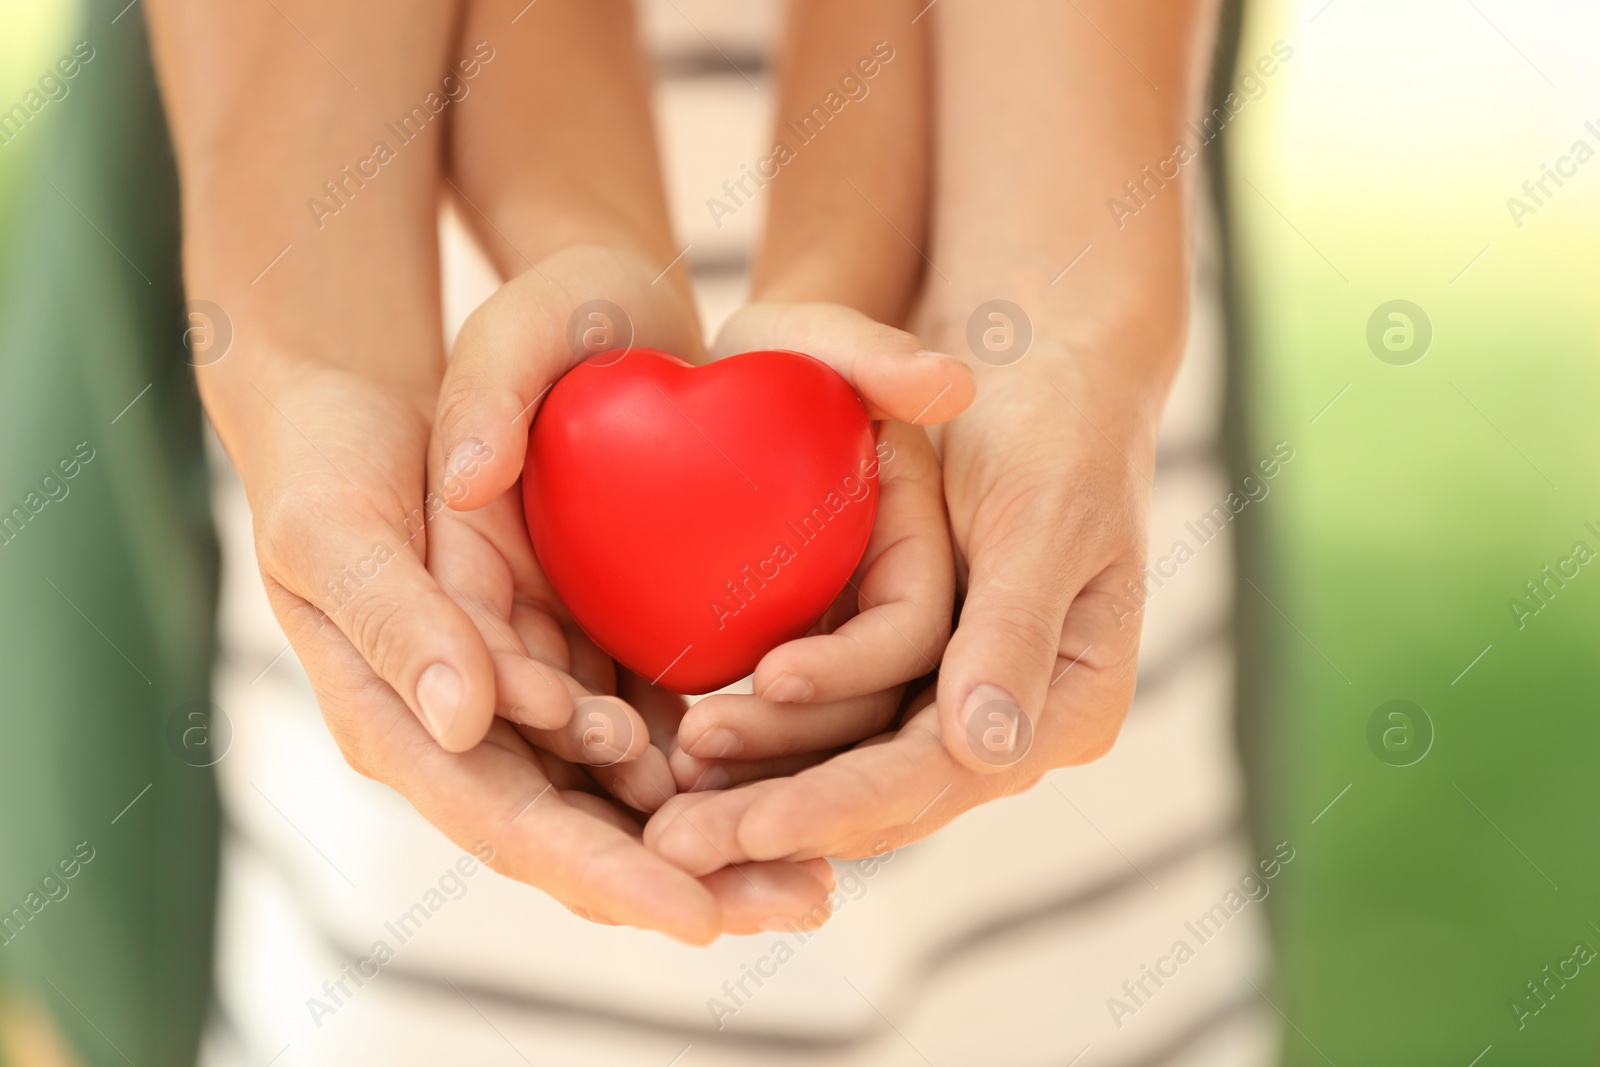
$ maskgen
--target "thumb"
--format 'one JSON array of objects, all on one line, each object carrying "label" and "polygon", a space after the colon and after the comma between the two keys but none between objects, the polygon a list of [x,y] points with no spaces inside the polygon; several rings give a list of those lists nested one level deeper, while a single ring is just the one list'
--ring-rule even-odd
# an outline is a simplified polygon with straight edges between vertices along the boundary
[{"label": "thumb", "polygon": [[[373,670],[409,706],[443,748],[456,753],[471,748],[483,738],[492,721],[495,698],[493,668],[489,653],[472,620],[434,583],[414,548],[425,521],[424,507],[406,516],[405,527],[416,526],[409,538],[381,520],[366,521],[337,491],[325,494],[303,486],[278,505],[258,514],[258,550],[270,593],[288,637],[298,650],[318,644],[318,630],[337,628]],[[357,513],[352,521],[329,523],[341,508]]]},{"label": "thumb", "polygon": [[468,317],[455,344],[440,391],[435,421],[433,468],[455,478],[470,470],[448,501],[454,510],[473,510],[500,496],[516,482],[525,458],[529,430],[541,400],[564,373],[583,359],[612,349],[655,347],[692,359],[702,345],[692,311],[679,302],[670,286],[653,284],[651,266],[625,252],[595,246],[576,246],[556,253],[504,285]]},{"label": "thumb", "polygon": [[772,349],[796,350],[824,362],[846,379],[866,403],[871,417],[925,425],[946,422],[968,407],[976,395],[976,380],[969,366],[959,359],[933,351],[915,335],[887,326],[843,305],[820,303],[753,303],[744,307],[723,326],[712,352],[718,358],[742,352]]},{"label": "thumb", "polygon": [[967,595],[940,669],[938,697],[941,734],[952,757],[974,771],[994,774],[1014,766],[1029,754],[1060,650],[1065,616],[1079,585],[1056,537],[1040,535],[1040,531],[1061,529],[1061,516],[1046,505],[1004,510],[1009,529],[1002,534],[972,541]]}]

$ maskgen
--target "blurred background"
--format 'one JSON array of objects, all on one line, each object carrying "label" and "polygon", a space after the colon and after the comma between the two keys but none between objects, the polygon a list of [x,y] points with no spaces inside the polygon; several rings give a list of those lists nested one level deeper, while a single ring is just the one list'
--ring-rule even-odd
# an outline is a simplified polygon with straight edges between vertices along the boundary
[{"label": "blurred background", "polygon": [[[259,590],[241,489],[204,430],[182,344],[175,194],[137,3],[6,0],[0,19],[0,455],[0,540],[0,1062],[7,1064],[622,1063],[1393,1064],[1575,1064],[1600,1057],[1600,857],[1589,837],[1600,816],[1600,581],[1586,564],[1600,552],[1599,321],[1593,292],[1600,277],[1600,11],[1585,3],[1494,0],[1254,0],[1226,9],[1216,86],[1247,101],[1206,151],[1211,199],[1198,222],[1194,326],[1158,453],[1150,559],[1163,581],[1151,599],[1136,708],[1113,755],[968,815],[859,883],[835,918],[722,1030],[706,1007],[773,939],[727,939],[705,952],[581,923],[535,892],[483,871],[395,966],[325,1026],[308,1017],[306,1001],[452,862],[454,850],[394,795],[346,769]],[[768,141],[776,3],[644,0],[640,23],[658,67],[657,112],[672,208],[709,331],[739,304],[763,202],[717,226],[704,202]],[[498,282],[464,228],[441,217],[449,330]],[[32,91],[82,41],[94,54],[61,93]],[[1250,499],[1214,536],[1195,528],[1232,491]]]}]

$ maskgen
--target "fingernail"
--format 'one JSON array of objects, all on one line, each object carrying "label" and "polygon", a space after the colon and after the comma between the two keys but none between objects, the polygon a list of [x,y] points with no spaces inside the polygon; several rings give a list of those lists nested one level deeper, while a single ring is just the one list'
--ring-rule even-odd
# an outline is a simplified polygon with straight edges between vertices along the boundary
[{"label": "fingernail", "polygon": [[457,443],[448,453],[445,471],[445,475],[460,475],[470,467],[475,467],[478,459],[484,451],[484,444],[476,439],[467,439]]},{"label": "fingernail", "polygon": [[809,700],[815,691],[811,680],[789,673],[783,673],[768,686],[761,695],[764,699],[775,702],[803,702]]},{"label": "fingernail", "polygon": [[416,698],[424,723],[436,740],[441,740],[444,733],[457,715],[462,698],[464,689],[461,677],[451,666],[441,662],[432,664],[423,671],[417,683]]},{"label": "fingernail", "polygon": [[1006,690],[991,684],[981,684],[971,691],[965,703],[962,716],[969,750],[981,762],[997,767],[1008,767],[1018,762],[1028,753],[1032,740],[1032,723],[1019,704]]},{"label": "fingernail", "polygon": [[705,770],[690,787],[689,792],[694,792],[727,789],[731,784],[731,776],[724,768],[715,766]]},{"label": "fingernail", "polygon": [[632,791],[625,779],[618,778],[612,783],[611,790],[614,796],[629,807],[638,810],[644,810],[633,795]]},{"label": "fingernail", "polygon": [[806,872],[821,883],[827,891],[831,892],[837,887],[837,873],[834,869],[832,864],[823,859],[821,866],[810,864],[803,865]]},{"label": "fingernail", "polygon": [[743,748],[742,739],[734,732],[724,727],[714,727],[695,740],[687,749],[689,754],[699,759],[727,759],[737,757]]},{"label": "fingernail", "polygon": [[956,357],[950,355],[936,350],[928,349],[921,349],[913,354],[917,357],[927,357],[943,359],[955,359]]}]

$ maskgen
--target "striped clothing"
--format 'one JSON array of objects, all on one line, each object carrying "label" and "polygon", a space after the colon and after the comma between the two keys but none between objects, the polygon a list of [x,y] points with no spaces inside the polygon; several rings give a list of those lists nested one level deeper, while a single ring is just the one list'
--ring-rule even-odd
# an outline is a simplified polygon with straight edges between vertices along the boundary
[{"label": "striped clothing", "polygon": [[[393,792],[350,771],[326,731],[307,680],[272,617],[256,572],[244,493],[217,451],[215,507],[226,555],[217,699],[234,724],[233,750],[217,767],[225,811],[217,1002],[202,1061],[207,1067],[408,1064],[918,1064],[1249,1065],[1269,1062],[1277,1019],[1252,989],[1267,966],[1263,899],[1293,848],[1253,856],[1241,823],[1242,785],[1232,746],[1231,515],[1217,442],[1223,371],[1215,237],[1203,232],[1190,348],[1163,426],[1152,515],[1152,569],[1138,697],[1115,752],[1092,766],[1053,772],[1032,792],[976,809],[926,840],[877,861],[840,863],[837,914],[818,933],[728,938],[701,950],[650,933],[586,924],[537,891],[501,877],[459,852]],[[769,4],[645,3],[643,21],[662,74],[658,105],[674,221],[686,244],[708,330],[738,306],[763,204],[721,216],[705,202],[764,149],[772,99],[762,57],[775,13]],[[497,281],[455,221],[443,220],[447,317],[454,327]]]}]

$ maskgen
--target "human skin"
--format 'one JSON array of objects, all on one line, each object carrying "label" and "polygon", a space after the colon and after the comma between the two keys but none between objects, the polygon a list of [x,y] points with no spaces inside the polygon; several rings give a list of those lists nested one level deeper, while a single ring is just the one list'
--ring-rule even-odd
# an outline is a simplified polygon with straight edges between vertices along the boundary
[{"label": "human skin", "polygon": [[[821,909],[832,876],[820,862],[728,865],[707,879],[690,878],[640,847],[638,819],[608,798],[551,733],[570,723],[571,706],[547,702],[537,708],[536,744],[496,712],[498,683],[537,685],[509,647],[490,648],[476,618],[427,571],[435,531],[409,522],[439,493],[456,500],[475,478],[428,476],[430,430],[443,371],[436,211],[449,177],[490,232],[495,259],[536,276],[541,264],[554,291],[623,292],[667,265],[653,146],[647,137],[610,142],[636,159],[583,180],[549,180],[531,158],[473,149],[473,105],[530,90],[516,44],[557,65],[573,85],[580,50],[553,46],[554,40],[631,40],[630,16],[622,3],[544,3],[513,26],[517,5],[350,2],[332,7],[296,0],[245,6],[152,0],[147,15],[180,169],[187,290],[224,307],[236,330],[232,350],[196,374],[208,414],[241,477],[253,512],[258,560],[274,612],[308,673],[331,732],[355,770],[391,785],[462,848],[492,845],[496,870],[545,890],[582,916],[654,929],[696,943]],[[474,33],[510,54],[480,70],[471,87],[318,225],[305,205],[427,94],[438,90]],[[593,106],[612,108],[620,129],[647,129],[639,74],[614,47],[606,55],[616,77],[594,81]],[[651,289],[643,339],[669,347],[698,337],[679,278]],[[565,111],[515,131],[531,146],[572,138]],[[598,761],[638,762],[649,745],[637,737],[626,750]],[[454,125],[464,136],[449,147],[468,170],[447,171],[446,131]],[[377,573],[349,581],[349,568],[378,556]]]},{"label": "human skin", "polygon": [[[832,366],[858,389],[891,452],[882,469],[883,492],[871,541],[846,591],[813,634],[775,649],[755,668],[756,691],[766,697],[798,684],[812,704],[806,716],[787,715],[782,730],[751,736],[748,757],[798,755],[802,760],[880,729],[896,713],[901,687],[936,663],[947,640],[954,578],[935,460],[923,434],[892,420],[936,422],[950,417],[972,400],[972,375],[960,362],[928,352],[921,339],[875,322],[857,310],[825,304],[749,307],[718,341],[719,356],[764,347],[804,351]],[[448,469],[458,448],[464,457],[481,447],[492,455],[435,525],[434,545],[450,544],[451,587],[480,583],[499,570],[534,572],[515,490],[525,436],[545,390],[577,357],[562,334],[569,308],[557,306],[570,294],[531,271],[516,279],[474,315],[458,340],[440,397],[435,470]],[[663,754],[646,748],[612,785],[637,810],[652,811],[680,788],[706,788],[794,766],[755,759],[705,767],[674,750],[670,774]],[[520,130],[535,122],[538,103],[555,98],[585,64],[604,64],[605,54],[581,55],[590,40],[613,41],[615,34],[583,39],[568,71],[555,55],[518,64],[516,77],[546,83],[514,95],[530,110],[487,112],[502,129]],[[539,577],[536,600],[548,610],[528,646],[538,660],[563,668],[562,631],[573,654],[593,650]],[[488,177],[540,166],[548,183],[549,163],[517,163],[516,152],[583,158],[581,140],[545,148],[516,137],[478,137],[501,157],[494,166],[469,166],[469,172]],[[658,691],[620,733],[651,734],[664,748],[679,736],[683,703]],[[637,283],[609,293],[638,332],[664,314],[655,286]],[[628,129],[581,113],[571,127],[649,144],[648,124]],[[892,90],[909,99],[922,90],[916,55],[896,60],[906,73]],[[503,609],[514,602],[501,581],[495,599],[500,624],[484,631],[491,644],[513,637]],[[563,686],[539,686],[530,675],[519,702],[524,708],[563,697]],[[718,696],[702,701],[689,716],[707,722],[703,709],[741,700],[770,708],[763,698]],[[698,362],[706,357],[697,341],[660,346]],[[458,543],[449,531],[464,525],[480,531],[475,544]],[[695,737],[700,750],[718,743],[713,726]],[[563,105],[583,111],[593,106],[582,94]],[[576,190],[562,190],[547,202],[569,203]],[[570,177],[575,186],[591,180],[587,166]],[[615,671],[609,662],[597,665],[603,678]],[[459,566],[468,551],[476,556],[471,566]],[[869,256],[859,270],[880,265]],[[901,300],[912,293],[908,277]]]},{"label": "human skin", "polygon": [[[773,137],[790,144],[796,139],[789,129],[848,77],[867,90],[794,154],[764,191],[771,213],[753,268],[751,301],[724,326],[713,349],[720,354],[759,348],[816,349],[816,323],[831,316],[846,329],[846,308],[893,326],[903,326],[919,289],[928,218],[928,43],[925,22],[912,23],[920,5],[900,0],[864,4],[824,0],[790,6],[777,65],[780,78]],[[947,644],[954,591],[951,557],[910,551],[895,528],[881,523],[873,538],[894,546],[895,556],[855,579],[844,595],[858,621],[827,640],[810,639],[777,648],[756,668],[753,695],[713,695],[692,707],[681,725],[671,764],[682,788],[698,790],[794,772],[887,727],[900,709],[905,682],[934,670]],[[925,509],[928,524],[946,525],[940,470],[922,429],[889,423],[879,431],[897,456],[883,470],[884,495],[905,494],[908,506]],[[870,351],[878,341],[867,333],[857,346]],[[916,409],[937,398],[932,390],[917,398]]]},{"label": "human skin", "polygon": [[[1140,628],[1126,605],[1139,604],[1157,424],[1186,332],[1192,163],[1120,229],[1105,206],[1145,165],[1167,157],[1202,99],[1215,12],[1209,0],[1155,5],[1084,0],[1073,6],[943,0],[924,14],[935,34],[931,128],[935,147],[925,269],[909,327],[938,349],[971,354],[979,393],[970,409],[932,433],[944,466],[944,490],[966,594],[934,687],[914,701],[902,726],[790,777],[770,778],[729,791],[688,793],[665,804],[646,829],[646,843],[691,872],[745,859],[876,853],[921,838],[977,804],[1029,788],[1048,770],[1096,759],[1113,745],[1133,695]],[[975,307],[998,296],[1023,307],[1035,331],[1031,349],[1015,362],[992,366],[967,347],[965,334]],[[865,242],[860,212],[815,217],[793,209],[818,196],[777,186],[773,189],[771,230],[808,230],[822,247],[848,248]],[[831,69],[843,58],[821,33],[809,62]],[[836,184],[853,172],[842,158],[835,173],[795,174],[796,180]],[[989,746],[992,715],[1007,729]],[[803,287],[790,287],[786,299],[811,299]],[[796,273],[825,279],[823,266]]]}]

